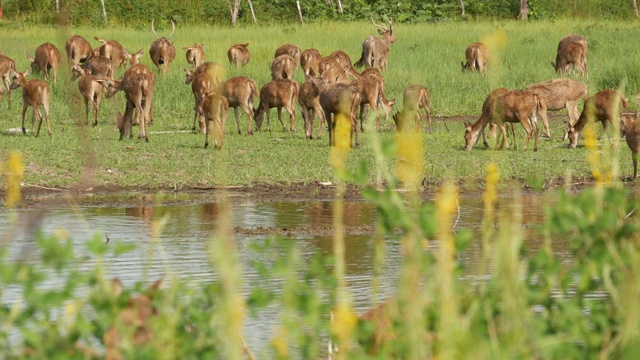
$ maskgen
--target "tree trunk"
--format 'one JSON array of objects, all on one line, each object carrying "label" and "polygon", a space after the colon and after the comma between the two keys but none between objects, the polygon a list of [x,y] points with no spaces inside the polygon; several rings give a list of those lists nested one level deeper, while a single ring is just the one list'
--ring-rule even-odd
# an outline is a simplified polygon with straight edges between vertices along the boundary
[{"label": "tree trunk", "polygon": [[230,13],[231,13],[231,26],[235,26],[237,19],[238,14],[241,0],[234,0],[234,5],[232,8],[231,1],[227,0],[228,5]]},{"label": "tree trunk", "polygon": [[299,16],[301,24],[304,24],[304,22],[301,10],[300,2],[301,1],[297,0],[296,3]]},{"label": "tree trunk", "polygon": [[105,0],[101,0],[102,9],[103,13],[104,20],[105,22],[105,26],[109,25],[108,24],[107,15],[106,11]]},{"label": "tree trunk", "polygon": [[252,17],[255,25],[256,23],[257,25],[257,21],[254,10],[251,0],[247,0],[248,3],[251,11]]},{"label": "tree trunk", "polygon": [[528,14],[529,10],[528,5],[528,0],[520,0],[520,13],[519,18],[524,21],[528,20]]},{"label": "tree trunk", "polygon": [[337,0],[338,7],[339,13],[339,14],[343,14],[343,10],[341,2],[341,0]]},{"label": "tree trunk", "polygon": [[57,0],[55,1],[56,5],[56,13],[58,13],[59,15],[60,11],[60,0]]},{"label": "tree trunk", "polygon": [[464,18],[465,16],[465,9],[463,0],[460,0],[461,12],[461,17]]},{"label": "tree trunk", "polygon": [[[639,16],[637,2],[637,0],[633,0],[633,7],[636,18],[637,17]],[[0,11],[1,13],[1,8]]]}]

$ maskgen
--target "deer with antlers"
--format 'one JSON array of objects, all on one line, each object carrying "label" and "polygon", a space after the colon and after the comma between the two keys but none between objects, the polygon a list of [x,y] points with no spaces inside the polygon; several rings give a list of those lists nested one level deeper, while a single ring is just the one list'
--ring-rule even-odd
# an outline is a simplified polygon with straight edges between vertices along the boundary
[{"label": "deer with antlers", "polygon": [[203,44],[198,45],[197,43],[192,46],[188,47],[183,47],[182,50],[186,50],[186,54],[185,54],[187,62],[191,65],[197,68],[201,64],[203,63],[205,57],[204,48]]},{"label": "deer with antlers", "polygon": [[49,80],[50,72],[53,71],[54,82],[57,82],[57,71],[61,56],[60,52],[55,45],[48,42],[38,46],[35,52],[35,57],[27,56],[28,59],[31,63],[31,67],[34,73],[42,71],[44,74],[44,79]]},{"label": "deer with antlers", "polygon": [[586,125],[590,122],[598,121],[602,123],[605,133],[609,136],[607,131],[608,123],[614,124],[616,121],[620,121],[620,116],[623,111],[628,109],[628,101],[619,91],[611,89],[604,89],[586,99],[583,110],[579,118],[575,124],[570,126],[565,138],[569,138],[569,147],[573,149],[577,147],[580,134]]},{"label": "deer with antlers", "polygon": [[78,82],[78,89],[84,99],[85,107],[85,125],[88,124],[89,110],[89,104],[90,102],[93,110],[94,121],[93,126],[97,126],[98,122],[98,110],[101,102],[104,89],[107,84],[111,79],[107,77],[101,77],[93,75],[87,70],[76,64],[72,68],[72,81],[81,78]]},{"label": "deer with antlers", "polygon": [[479,42],[474,42],[468,46],[465,52],[466,63],[461,62],[462,71],[469,70],[475,72],[483,73],[486,71],[486,67],[488,59],[488,49],[483,43]]},{"label": "deer with antlers", "polygon": [[270,124],[270,117],[269,113],[270,108],[277,107],[278,119],[283,127],[283,131],[287,131],[282,118],[282,107],[290,114],[290,131],[295,131],[295,107],[298,100],[299,86],[297,82],[290,79],[276,79],[264,85],[260,91],[260,101],[255,116],[256,124],[259,131],[263,122],[264,115],[266,114],[267,122],[267,131],[271,131]]},{"label": "deer with antlers", "polygon": [[[32,133],[33,131],[36,138],[39,134],[43,119],[43,116],[39,108],[41,104],[44,111],[44,117],[47,123],[48,134],[51,135],[50,121],[49,116],[49,107],[51,95],[50,87],[46,81],[36,79],[26,80],[26,76],[29,76],[30,69],[28,68],[22,73],[12,69],[11,74],[13,78],[13,81],[10,87],[13,91],[14,90],[21,86],[23,90],[22,132],[26,135],[26,130],[24,124],[26,112],[29,106],[33,107],[32,122]],[[36,115],[39,120],[38,126],[36,131],[34,131],[35,121]]]},{"label": "deer with antlers", "polygon": [[231,46],[228,51],[227,54],[228,59],[231,65],[237,67],[246,65],[250,59],[250,53],[248,49],[249,43],[238,43]]},{"label": "deer with antlers", "polygon": [[560,40],[557,50],[556,62],[551,62],[551,66],[555,69],[556,73],[561,73],[565,75],[569,74],[571,68],[575,68],[582,76],[587,75],[588,79],[587,53],[588,49],[586,38],[580,35],[569,35]]},{"label": "deer with antlers", "polygon": [[364,41],[362,47],[362,52],[361,57],[354,65],[358,67],[364,67],[368,68],[373,67],[377,68],[381,70],[386,70],[388,62],[388,56],[390,48],[390,45],[396,41],[393,25],[393,21],[391,20],[385,15],[384,17],[390,26],[376,24],[371,16],[371,23],[377,28],[379,33],[382,37],[371,36]]},{"label": "deer with antlers", "polygon": [[172,28],[171,33],[166,37],[159,37],[155,31],[154,26],[154,20],[152,20],[151,28],[153,33],[156,37],[156,40],[151,45],[149,52],[149,54],[153,63],[157,68],[159,73],[162,65],[162,72],[164,75],[168,71],[170,63],[175,59],[175,49],[170,39],[175,31],[175,23],[171,20]]},{"label": "deer with antlers", "polygon": [[88,40],[83,37],[79,35],[74,35],[69,38],[65,44],[65,47],[69,69],[71,70],[73,66],[84,62],[93,55],[93,51],[91,45]]},{"label": "deer with antlers", "polygon": [[8,107],[10,110],[11,98],[11,84],[12,70],[15,71],[15,61],[9,57],[1,53],[0,54],[0,81],[2,82],[0,85],[0,99],[6,90],[8,93]]}]

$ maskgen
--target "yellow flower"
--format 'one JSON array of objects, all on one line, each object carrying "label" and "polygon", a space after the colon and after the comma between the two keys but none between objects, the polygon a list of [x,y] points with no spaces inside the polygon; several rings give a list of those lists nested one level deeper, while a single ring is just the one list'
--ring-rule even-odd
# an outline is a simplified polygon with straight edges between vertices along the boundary
[{"label": "yellow flower", "polygon": [[398,160],[396,166],[396,175],[401,182],[411,191],[417,191],[422,180],[424,171],[423,144],[423,138],[420,132],[407,130],[398,132],[396,136],[396,140],[398,156]]},{"label": "yellow flower", "polygon": [[21,200],[21,184],[23,180],[24,170],[22,155],[16,151],[9,151],[8,166],[6,170],[6,187],[7,194],[5,204],[7,208],[14,208]]},{"label": "yellow flower", "polygon": [[330,150],[330,158],[329,160],[331,165],[334,169],[334,171],[339,172],[345,169],[346,156],[351,148],[351,124],[349,116],[343,113],[339,113],[335,115],[335,125],[333,142],[334,143]]},{"label": "yellow flower", "polygon": [[499,181],[499,175],[498,170],[495,164],[489,163],[486,168],[485,186],[485,190],[483,195],[483,199],[485,204],[485,208],[490,208],[496,203],[497,199],[497,185]]},{"label": "yellow flower", "polygon": [[331,325],[331,333],[342,343],[350,339],[354,332],[358,322],[358,318],[351,308],[345,304],[339,304],[334,313],[334,320]]}]

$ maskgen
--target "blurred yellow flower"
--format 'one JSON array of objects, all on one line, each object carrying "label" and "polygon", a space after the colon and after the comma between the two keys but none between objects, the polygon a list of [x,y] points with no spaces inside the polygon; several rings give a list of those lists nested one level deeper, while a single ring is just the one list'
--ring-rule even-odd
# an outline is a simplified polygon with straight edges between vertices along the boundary
[{"label": "blurred yellow flower", "polygon": [[396,166],[396,175],[400,181],[404,184],[407,189],[411,191],[417,191],[421,183],[425,169],[423,154],[423,138],[421,132],[410,129],[401,131],[396,134],[396,139],[398,159]]},{"label": "blurred yellow flower", "polygon": [[349,340],[352,336],[354,332],[358,322],[358,318],[351,307],[345,304],[339,304],[334,313],[334,320],[331,325],[331,333],[342,343]]},{"label": "blurred yellow flower", "polygon": [[346,157],[351,147],[351,124],[349,116],[347,114],[339,113],[335,115],[335,127],[334,132],[333,145],[330,150],[330,157],[329,161],[334,170],[338,172],[343,171],[345,168]]},{"label": "blurred yellow flower", "polygon": [[13,208],[21,202],[21,185],[23,180],[24,170],[23,159],[22,154],[16,151],[10,151],[8,155],[8,165],[6,169],[6,191],[7,193],[5,202],[6,208]]},{"label": "blurred yellow flower", "polygon": [[492,208],[497,201],[497,186],[500,178],[498,170],[494,163],[489,163],[486,168],[485,186],[485,190],[483,196],[483,200],[485,205],[485,209]]}]

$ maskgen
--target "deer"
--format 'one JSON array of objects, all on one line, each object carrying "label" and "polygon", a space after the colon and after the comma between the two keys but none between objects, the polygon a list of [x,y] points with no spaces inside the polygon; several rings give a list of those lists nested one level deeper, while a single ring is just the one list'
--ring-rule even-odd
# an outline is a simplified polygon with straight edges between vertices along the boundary
[{"label": "deer", "polygon": [[213,120],[213,134],[214,148],[218,150],[222,148],[224,129],[226,121],[229,104],[226,97],[220,94],[218,90],[216,90],[206,95],[203,105],[203,110],[205,117],[205,142],[204,147],[207,148],[209,144],[209,134],[211,131],[211,123]]},{"label": "deer", "polygon": [[359,136],[356,117],[361,95],[357,88],[351,84],[347,83],[321,83],[319,84],[314,82],[313,86],[317,87],[320,96],[319,100],[328,125],[329,135],[329,142],[330,146],[335,145],[335,141],[336,115],[340,114],[347,117],[350,123],[350,142],[353,147],[354,133],[356,139],[355,146],[359,147]]},{"label": "deer", "polygon": [[300,61],[302,51],[300,47],[296,45],[292,44],[286,44],[281,46],[275,51],[274,58],[276,58],[282,55],[288,55],[292,57],[297,65]]},{"label": "deer", "polygon": [[488,49],[483,43],[479,42],[474,42],[467,47],[465,53],[466,63],[461,62],[462,71],[469,70],[472,72],[476,72],[483,73],[486,71],[486,67],[488,58]]},{"label": "deer", "polygon": [[227,54],[228,59],[231,65],[237,67],[244,66],[249,62],[250,58],[250,53],[248,50],[249,43],[236,43],[229,48]]},{"label": "deer", "polygon": [[212,78],[216,85],[221,83],[224,81],[225,73],[225,68],[221,65],[217,63],[213,62],[206,62],[198,66],[195,70],[191,70],[184,68],[183,71],[185,72],[186,78],[185,84],[189,84],[198,74],[202,73],[206,73]]},{"label": "deer", "polygon": [[[28,67],[23,73],[12,69],[10,72],[13,79],[10,89],[14,90],[22,86],[23,92],[22,130],[26,136],[26,131],[24,123],[26,112],[29,106],[33,108],[32,119],[32,133],[38,138],[43,119],[43,116],[39,108],[41,104],[44,111],[44,117],[47,123],[48,135],[51,135],[49,112],[49,108],[51,96],[50,88],[47,82],[42,80],[36,79],[26,80],[26,76],[31,72]],[[35,120],[36,115],[39,119],[38,128],[34,132]]]},{"label": "deer", "polygon": [[637,179],[637,162],[638,154],[640,151],[640,122],[636,119],[638,119],[638,114],[637,112],[633,114],[623,114],[621,118],[621,124],[625,134],[625,140],[631,151],[634,171],[633,175],[633,179]]},{"label": "deer", "polygon": [[205,57],[204,48],[203,44],[198,45],[197,43],[192,46],[188,47],[183,47],[182,50],[186,50],[186,57],[187,63],[197,68],[203,62]]},{"label": "deer", "polygon": [[267,131],[271,131],[270,124],[270,118],[269,113],[270,108],[276,107],[278,112],[278,118],[283,128],[283,132],[287,130],[282,119],[282,107],[290,114],[290,131],[295,131],[295,107],[298,100],[299,89],[299,85],[296,81],[289,79],[276,79],[264,85],[260,91],[260,101],[255,116],[256,124],[259,131],[262,125],[264,114],[266,114],[267,122]]},{"label": "deer", "polygon": [[357,67],[374,67],[382,70],[386,70],[388,61],[388,56],[390,48],[390,45],[396,41],[393,25],[393,21],[391,20],[385,15],[384,19],[388,22],[389,26],[376,24],[371,16],[371,22],[377,29],[382,38],[371,35],[363,42],[362,49],[362,53],[360,59],[353,65]]},{"label": "deer", "polygon": [[49,80],[51,69],[53,72],[54,82],[57,82],[57,71],[61,56],[60,52],[55,45],[48,42],[46,42],[36,48],[35,57],[27,56],[28,59],[31,63],[31,67],[34,73],[42,71],[46,80]]},{"label": "deer", "polygon": [[87,70],[75,63],[72,68],[72,82],[79,77],[78,86],[79,91],[84,98],[85,108],[85,125],[88,124],[89,110],[89,102],[91,103],[93,111],[94,121],[93,126],[97,126],[98,122],[98,111],[103,93],[105,87],[111,79],[107,77],[100,77],[93,75]]},{"label": "deer", "polygon": [[88,40],[83,37],[79,35],[73,35],[65,42],[65,47],[69,69],[71,70],[73,66],[84,62],[93,55],[93,50]]},{"label": "deer", "polygon": [[396,100],[389,101],[384,94],[384,80],[379,75],[371,74],[353,80],[351,84],[357,88],[360,93],[360,130],[364,132],[364,107],[368,104],[376,115],[376,130],[380,132],[381,126],[380,114],[378,112],[378,106],[381,106],[384,113],[388,121],[388,119],[391,111]]},{"label": "deer", "polygon": [[120,131],[120,140],[126,137],[133,137],[132,130],[134,111],[137,111],[137,117],[139,118],[140,128],[138,139],[143,139],[147,142],[149,141],[147,125],[150,121],[150,116],[155,85],[155,79],[147,74],[143,73],[139,73],[128,77],[124,77],[119,80],[113,80],[106,96],[110,98],[119,91],[124,91],[127,102],[124,116],[118,118],[118,127]]},{"label": "deer", "polygon": [[[195,75],[191,82],[191,86],[194,99],[194,108],[195,116],[192,130],[196,131],[196,121],[199,121],[199,129],[201,133],[206,133],[206,128],[205,117],[203,107],[204,101],[207,95],[215,90],[217,84],[206,72],[202,72],[196,75]],[[184,69],[185,73],[188,69]]]},{"label": "deer", "polygon": [[316,116],[320,117],[320,124],[318,132],[317,139],[321,139],[323,129],[326,123],[326,120],[319,99],[320,95],[318,91],[319,85],[314,86],[314,82],[324,80],[308,75],[305,82],[300,87],[298,100],[302,110],[302,115],[304,123],[305,134],[307,139],[313,139],[314,125]]},{"label": "deer", "polygon": [[568,75],[571,68],[575,68],[582,76],[587,75],[588,79],[587,52],[588,51],[587,40],[583,36],[577,35],[569,35],[560,40],[557,50],[556,62],[551,62],[551,65],[558,74]]},{"label": "deer", "polygon": [[151,27],[152,31],[156,38],[151,45],[149,50],[149,54],[153,63],[157,68],[158,72],[161,71],[160,67],[162,66],[162,73],[166,74],[169,68],[170,63],[175,59],[175,48],[170,38],[175,31],[175,25],[174,21],[171,21],[172,27],[171,33],[166,37],[159,37],[154,28],[154,20],[152,20]]},{"label": "deer", "polygon": [[85,61],[81,66],[84,69],[88,70],[92,75],[105,77],[114,78],[115,69],[113,61],[109,58],[102,56],[96,56],[94,55]]},{"label": "deer", "polygon": [[114,40],[105,40],[97,36],[94,36],[94,39],[102,43],[98,48],[94,50],[94,55],[102,56],[110,59],[113,63],[114,69],[125,65],[125,60],[127,60],[129,56],[128,52],[125,49],[118,41]]},{"label": "deer", "polygon": [[320,62],[319,69],[320,77],[325,80],[331,83],[345,83],[349,82],[348,76],[344,68],[335,58],[331,57],[324,57]]},{"label": "deer", "polygon": [[319,76],[319,66],[322,59],[320,52],[317,49],[311,48],[303,51],[301,55],[300,62],[301,67],[306,77],[308,75],[315,76]]},{"label": "deer", "polygon": [[359,78],[361,75],[353,66],[350,59],[349,55],[344,52],[340,50],[336,50],[329,55],[330,58],[334,58],[337,62],[343,69],[345,73],[355,79]]},{"label": "deer", "polygon": [[259,97],[260,95],[257,89],[258,87],[256,81],[246,76],[238,76],[227,80],[221,84],[221,90],[222,94],[226,99],[228,103],[228,107],[232,107],[234,111],[238,134],[242,134],[239,121],[238,107],[241,107],[248,117],[248,126],[247,135],[253,135],[253,131],[254,105],[253,106],[254,97]]},{"label": "deer", "polygon": [[[515,123],[520,122],[525,130],[525,143],[524,148],[526,151],[531,136],[535,134],[535,139],[533,151],[537,151],[537,145],[539,133],[539,129],[537,123],[537,114],[540,107],[540,100],[537,94],[531,91],[525,90],[515,90],[509,91],[500,87],[491,92],[483,105],[483,110],[479,119],[473,124],[465,120],[465,151],[470,150],[476,142],[479,132],[490,122],[496,124],[500,129],[508,150],[509,146],[507,136],[506,123]],[[514,149],[517,149],[517,145],[514,132]]]},{"label": "deer", "polygon": [[[402,112],[404,114],[396,113],[393,118],[399,131],[403,127],[410,124],[401,124],[400,121],[412,121],[411,125],[416,129],[420,128],[421,121],[426,115],[429,125],[429,132],[432,132],[432,122],[430,112],[430,103],[429,90],[421,84],[413,84],[406,87],[403,92],[403,100],[404,108]],[[423,117],[420,112],[421,107],[427,113]],[[409,116],[408,118],[403,116]]]},{"label": "deer", "polygon": [[554,111],[566,108],[568,113],[570,126],[575,124],[580,114],[578,110],[578,103],[587,96],[587,85],[577,81],[565,78],[559,78],[548,80],[543,82],[530,85],[524,89],[535,92],[540,98],[542,106],[539,114],[542,119],[546,132],[547,137],[551,138],[548,120],[547,111],[550,110]]},{"label": "deer", "polygon": [[286,54],[284,54],[275,58],[272,62],[271,66],[271,70],[272,80],[281,79],[292,79],[293,71],[295,70],[296,64],[294,58]]},{"label": "deer", "polygon": [[16,71],[15,61],[11,58],[5,55],[0,53],[0,79],[2,83],[0,85],[0,99],[6,90],[8,93],[8,109],[10,109],[11,101],[11,83],[12,71]]},{"label": "deer", "polygon": [[[130,60],[132,60],[132,64],[125,72],[122,77],[122,79],[127,78],[140,73],[145,74],[153,81],[153,85],[155,88],[155,83],[156,79],[155,74],[151,71],[147,65],[135,62],[134,64],[133,61],[134,57],[139,57],[143,54],[143,50],[140,50],[139,52],[132,56]],[[149,124],[153,124],[154,122],[153,106],[151,106],[149,117]],[[133,119],[133,125],[137,125],[138,123],[137,117]]]},{"label": "deer", "polygon": [[608,137],[607,128],[607,119],[613,126],[615,121],[619,121],[620,115],[623,111],[628,109],[628,102],[620,91],[610,89],[606,89],[598,92],[594,95],[587,98],[584,104],[583,110],[578,120],[574,125],[570,125],[566,136],[569,140],[569,147],[573,149],[577,147],[580,134],[589,121],[598,121],[602,123],[604,129]]}]

